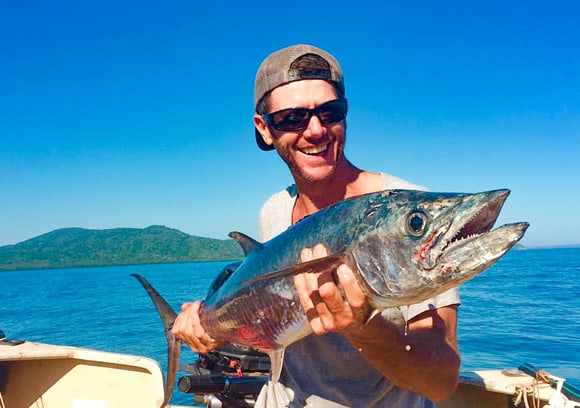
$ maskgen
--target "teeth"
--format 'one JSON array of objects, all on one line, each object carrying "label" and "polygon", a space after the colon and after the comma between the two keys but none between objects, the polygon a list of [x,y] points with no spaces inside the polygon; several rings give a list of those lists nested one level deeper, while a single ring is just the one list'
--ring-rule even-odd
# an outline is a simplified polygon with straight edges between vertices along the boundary
[{"label": "teeth", "polygon": [[309,155],[313,155],[318,154],[323,152],[327,149],[327,145],[322,145],[324,146],[319,146],[308,148],[301,149],[302,152]]}]

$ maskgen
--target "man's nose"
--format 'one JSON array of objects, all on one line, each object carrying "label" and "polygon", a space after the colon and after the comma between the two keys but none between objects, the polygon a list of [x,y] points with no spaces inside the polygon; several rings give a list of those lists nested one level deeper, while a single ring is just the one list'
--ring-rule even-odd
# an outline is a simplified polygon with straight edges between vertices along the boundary
[{"label": "man's nose", "polygon": [[311,136],[315,137],[321,135],[325,133],[326,129],[322,124],[320,119],[316,115],[312,115],[308,123],[308,125],[306,129]]}]

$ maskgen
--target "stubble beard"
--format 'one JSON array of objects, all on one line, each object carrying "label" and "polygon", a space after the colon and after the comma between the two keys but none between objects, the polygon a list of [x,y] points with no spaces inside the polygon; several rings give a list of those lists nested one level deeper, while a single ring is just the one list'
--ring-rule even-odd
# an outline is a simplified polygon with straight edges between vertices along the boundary
[{"label": "stubble beard", "polygon": [[300,180],[308,183],[326,181],[331,180],[336,174],[340,165],[341,161],[345,160],[344,155],[344,150],[346,142],[346,134],[344,134],[342,142],[335,140],[332,144],[332,148],[337,150],[336,151],[334,162],[330,169],[322,176],[318,176],[312,172],[305,171],[300,165],[296,163],[295,157],[295,153],[288,149],[281,149],[274,145],[278,154],[288,167],[296,182]]},{"label": "stubble beard", "polygon": [[292,156],[286,157],[280,153],[280,156],[287,165],[296,182],[300,180],[308,183],[325,181],[329,181],[336,175],[339,164],[343,157],[343,151],[341,148],[334,162],[330,168],[326,169],[324,175],[319,175],[317,171],[307,171],[311,168],[305,169],[296,163]]}]

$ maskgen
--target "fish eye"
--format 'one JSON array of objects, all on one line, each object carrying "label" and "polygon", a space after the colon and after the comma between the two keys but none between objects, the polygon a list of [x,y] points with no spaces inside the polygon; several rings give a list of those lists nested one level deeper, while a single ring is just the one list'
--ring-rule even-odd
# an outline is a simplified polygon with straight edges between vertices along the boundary
[{"label": "fish eye", "polygon": [[408,232],[413,235],[418,236],[422,235],[426,227],[428,219],[427,215],[421,211],[415,211],[410,214],[407,219],[407,224],[406,224]]}]

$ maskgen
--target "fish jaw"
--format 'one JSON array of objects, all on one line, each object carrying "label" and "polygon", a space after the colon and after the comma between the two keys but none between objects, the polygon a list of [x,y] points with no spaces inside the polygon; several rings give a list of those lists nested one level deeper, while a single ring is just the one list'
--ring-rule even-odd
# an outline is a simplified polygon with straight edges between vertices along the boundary
[{"label": "fish jaw", "polygon": [[522,238],[529,224],[525,223],[507,224],[492,231],[493,226],[509,193],[509,190],[496,190],[475,194],[465,195],[459,203],[451,209],[446,216],[451,218],[451,222],[447,223],[442,219],[431,235],[420,248],[417,263],[423,270],[427,279],[435,283],[455,282],[459,284],[468,280],[487,269],[500,258]]},{"label": "fish jaw", "polygon": [[521,239],[529,226],[526,222],[519,223],[507,224],[481,235],[471,236],[451,244],[440,257],[437,267],[439,271],[438,278],[444,281],[457,279],[460,283],[480,273],[489,267],[501,257]]},{"label": "fish jaw", "polygon": [[456,203],[452,205],[445,211],[434,217],[431,232],[427,234],[423,243],[414,254],[415,260],[420,267],[426,270],[435,269],[441,256],[450,248],[460,245],[462,240],[467,239],[471,241],[477,240],[479,236],[490,231],[498,216],[503,205],[509,194],[509,190],[495,190],[493,191],[474,194],[462,195],[455,199]]},{"label": "fish jaw", "polygon": [[[528,227],[527,223],[510,224],[491,231],[510,190],[496,190],[476,194],[415,192],[411,191],[393,191],[390,201],[382,210],[379,199],[373,206],[372,217],[360,224],[373,225],[374,231],[370,234],[360,233],[361,239],[351,249],[352,258],[359,273],[359,283],[369,298],[372,307],[378,310],[386,308],[418,303],[443,292],[472,278],[486,269],[502,256],[521,238]],[[424,224],[411,233],[409,227],[413,216],[421,214]],[[378,217],[385,221],[377,221]]]}]

